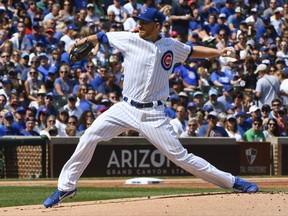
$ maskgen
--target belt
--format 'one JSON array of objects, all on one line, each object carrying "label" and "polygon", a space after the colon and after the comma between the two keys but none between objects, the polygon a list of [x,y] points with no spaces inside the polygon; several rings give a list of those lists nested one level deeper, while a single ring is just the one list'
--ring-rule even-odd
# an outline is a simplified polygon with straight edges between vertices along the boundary
[{"label": "belt", "polygon": [[155,106],[159,106],[163,104],[160,100],[154,102],[144,103],[140,103],[133,100],[130,100],[126,97],[124,97],[123,100],[128,103],[132,106],[136,107],[137,108],[150,108]]}]

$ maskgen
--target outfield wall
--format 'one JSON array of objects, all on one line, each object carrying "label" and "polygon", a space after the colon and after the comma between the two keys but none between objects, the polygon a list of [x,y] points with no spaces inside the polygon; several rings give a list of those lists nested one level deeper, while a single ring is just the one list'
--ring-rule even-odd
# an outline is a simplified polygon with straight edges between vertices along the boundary
[{"label": "outfield wall", "polygon": [[[288,138],[278,138],[272,139],[267,142],[237,142],[231,138],[200,138],[184,138],[180,139],[181,142],[188,151],[202,157],[220,169],[236,175],[288,175],[288,158],[284,156],[288,154]],[[87,177],[146,176],[184,176],[191,175],[172,163],[144,138],[140,137],[118,137],[106,142],[99,143],[90,163],[82,176]],[[67,138],[69,137],[53,137],[49,140],[39,137],[6,137],[0,139],[0,178],[6,178],[10,177],[19,178],[58,177],[62,167],[74,152],[79,139],[79,137]]]}]

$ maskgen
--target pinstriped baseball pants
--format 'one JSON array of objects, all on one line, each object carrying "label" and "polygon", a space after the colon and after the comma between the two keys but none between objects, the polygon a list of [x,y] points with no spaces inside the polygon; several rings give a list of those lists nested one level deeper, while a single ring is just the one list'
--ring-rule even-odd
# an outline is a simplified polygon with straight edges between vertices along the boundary
[{"label": "pinstriped baseball pants", "polygon": [[75,189],[79,178],[91,160],[98,142],[107,141],[127,130],[134,130],[138,131],[158,149],[164,155],[178,166],[190,173],[204,180],[224,188],[232,188],[235,180],[235,177],[229,173],[221,171],[205,160],[188,152],[182,145],[164,113],[164,105],[151,108],[138,109],[123,101],[114,105],[98,117],[97,117],[93,123],[80,138],[79,142],[73,154],[63,167],[58,180],[58,188],[63,191],[69,191]]}]

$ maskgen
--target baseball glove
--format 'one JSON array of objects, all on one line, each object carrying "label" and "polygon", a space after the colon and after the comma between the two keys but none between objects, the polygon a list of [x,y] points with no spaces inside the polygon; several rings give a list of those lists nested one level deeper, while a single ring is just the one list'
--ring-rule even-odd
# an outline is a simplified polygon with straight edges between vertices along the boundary
[{"label": "baseball glove", "polygon": [[86,57],[89,53],[94,47],[93,42],[92,44],[91,40],[87,39],[84,44],[79,45],[75,44],[72,48],[70,52],[69,57],[72,62],[76,62],[81,60]]}]

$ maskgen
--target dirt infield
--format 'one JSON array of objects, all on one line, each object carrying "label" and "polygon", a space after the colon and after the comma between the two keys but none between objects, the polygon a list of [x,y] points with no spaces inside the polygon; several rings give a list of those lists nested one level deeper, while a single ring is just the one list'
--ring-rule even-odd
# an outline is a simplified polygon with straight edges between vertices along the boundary
[{"label": "dirt infield", "polygon": [[[179,215],[184,216],[188,215],[199,216],[205,215],[222,216],[230,215],[269,216],[288,216],[288,193],[268,193],[259,191],[261,192],[254,194],[232,193],[233,194],[217,193],[197,194],[173,196],[145,197],[143,198],[123,199],[103,201],[98,201],[75,203],[63,203],[56,207],[47,209],[40,205],[0,208],[0,216],[51,216],[92,216],[90,215],[104,216],[175,216]],[[163,184],[155,185],[137,185],[136,187],[156,187],[210,188],[214,188],[215,186],[198,179],[165,179]],[[261,178],[259,179],[249,179],[259,184],[260,188],[288,188],[288,178]],[[135,187],[130,185],[125,185],[123,180],[100,181],[80,180],[78,186],[109,187]],[[10,182],[2,181],[0,186],[9,185],[46,186],[55,186],[57,181],[23,181],[25,182],[15,181]]]}]

